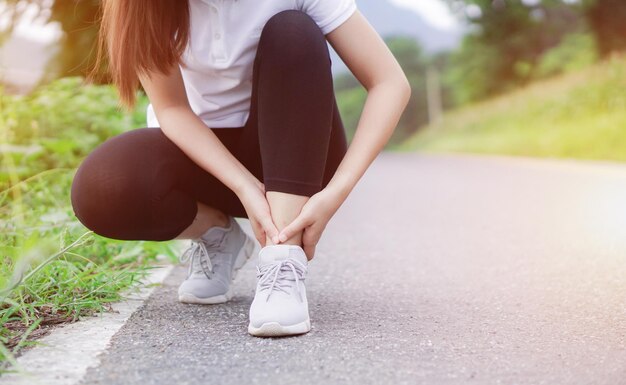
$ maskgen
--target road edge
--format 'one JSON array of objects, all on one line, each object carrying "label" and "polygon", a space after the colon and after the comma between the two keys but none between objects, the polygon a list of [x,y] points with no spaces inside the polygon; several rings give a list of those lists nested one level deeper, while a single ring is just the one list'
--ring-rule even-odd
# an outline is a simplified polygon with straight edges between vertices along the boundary
[{"label": "road edge", "polygon": [[125,300],[112,304],[112,311],[103,313],[53,330],[47,335],[38,340],[41,345],[25,350],[21,356],[17,358],[18,372],[0,376],[0,384],[7,385],[75,385],[81,381],[89,368],[98,365],[100,361],[99,354],[106,350],[112,338],[126,323],[135,312],[141,307],[159,285],[163,282],[173,269],[173,265],[155,267],[143,281],[142,286],[139,290],[123,294]]}]

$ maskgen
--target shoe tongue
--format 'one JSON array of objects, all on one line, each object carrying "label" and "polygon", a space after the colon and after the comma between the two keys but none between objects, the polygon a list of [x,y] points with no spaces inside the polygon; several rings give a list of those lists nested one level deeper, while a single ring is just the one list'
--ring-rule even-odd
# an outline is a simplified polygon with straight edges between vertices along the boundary
[{"label": "shoe tongue", "polygon": [[292,258],[306,265],[308,262],[306,255],[300,246],[294,245],[278,244],[280,245],[270,245],[262,248],[259,253],[259,264],[262,265],[272,264],[276,262],[284,260],[288,258]]},{"label": "shoe tongue", "polygon": [[212,227],[199,237],[205,241],[205,242],[215,244],[221,244],[222,241],[225,235],[232,227],[232,223],[229,219],[229,224],[225,227],[218,226]]},{"label": "shoe tongue", "polygon": [[205,241],[206,243],[218,245],[221,244],[222,241],[225,235],[225,231],[223,229],[219,228],[213,228],[201,236],[201,239]]}]

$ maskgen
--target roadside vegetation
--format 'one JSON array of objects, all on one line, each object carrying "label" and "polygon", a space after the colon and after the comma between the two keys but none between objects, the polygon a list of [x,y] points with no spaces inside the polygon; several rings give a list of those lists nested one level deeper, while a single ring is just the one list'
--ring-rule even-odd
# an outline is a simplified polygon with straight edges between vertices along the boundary
[{"label": "roadside vegetation", "polygon": [[[515,155],[573,157],[589,159],[624,160],[626,152],[624,113],[624,60],[626,49],[626,2],[611,0],[584,0],[576,1],[554,0],[521,1],[483,0],[445,0],[466,21],[470,28],[458,49],[434,55],[424,51],[415,39],[399,36],[387,36],[385,41],[404,70],[412,87],[411,101],[399,122],[387,148],[405,150],[484,152]],[[347,73],[335,79],[335,88],[342,117],[349,137],[354,134],[367,93],[351,74]]]},{"label": "roadside vegetation", "polygon": [[398,148],[405,151],[471,152],[510,155],[626,161],[626,55],[614,57],[585,69],[535,83],[517,91],[479,103],[473,104],[448,112],[439,123],[425,127]]},{"label": "roadside vegetation", "polygon": [[69,194],[72,178],[80,161],[98,144],[108,137],[142,125],[142,106],[133,114],[124,114],[118,111],[115,91],[109,86],[82,86],[80,78],[65,78],[56,81],[25,97],[0,94],[0,144],[1,148],[0,179],[0,340],[0,371],[10,370],[16,354],[53,325],[76,321],[80,317],[108,309],[108,304],[121,299],[120,293],[134,287],[159,257],[175,257],[171,242],[119,241],[102,237],[85,228],[76,218],[71,207]]}]

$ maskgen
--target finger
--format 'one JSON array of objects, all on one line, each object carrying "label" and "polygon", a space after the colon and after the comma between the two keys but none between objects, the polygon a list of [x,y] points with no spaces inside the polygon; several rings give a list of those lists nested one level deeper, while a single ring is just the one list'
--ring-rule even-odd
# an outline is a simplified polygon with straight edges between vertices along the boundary
[{"label": "finger", "polygon": [[318,244],[319,237],[315,235],[316,231],[311,227],[307,227],[304,231],[302,238],[303,248],[307,256],[308,260],[313,259],[317,242]]},{"label": "finger", "polygon": [[262,221],[263,230],[272,241],[275,245],[279,243],[278,234],[279,232],[277,228],[273,222],[270,216],[268,214]]},{"label": "finger", "polygon": [[278,238],[280,242],[284,242],[300,232],[302,232],[309,222],[308,218],[302,215],[300,215],[297,217],[279,233]]},{"label": "finger", "polygon": [[250,222],[254,233],[255,237],[262,247],[264,247],[266,242],[266,235],[263,229],[257,221],[251,220]]},{"label": "finger", "polygon": [[304,251],[307,256],[307,258],[309,261],[313,259],[316,247],[316,245],[314,244],[304,244],[304,248],[303,246]]},{"label": "finger", "polygon": [[265,234],[262,230],[258,232],[255,232],[255,237],[261,246],[262,247],[264,247],[266,242],[266,238]]},{"label": "finger", "polygon": [[257,238],[261,247],[265,247],[266,245],[266,240],[267,238],[265,233],[263,232],[261,236],[260,234],[260,238]]}]

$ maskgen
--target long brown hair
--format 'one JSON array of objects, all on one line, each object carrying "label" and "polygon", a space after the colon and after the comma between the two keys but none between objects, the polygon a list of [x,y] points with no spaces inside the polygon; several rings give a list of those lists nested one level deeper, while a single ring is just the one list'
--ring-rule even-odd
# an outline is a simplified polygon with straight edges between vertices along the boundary
[{"label": "long brown hair", "polygon": [[138,74],[148,74],[153,71],[164,73],[175,64],[179,63],[189,37],[189,7],[188,0],[103,0],[102,16],[99,39],[97,61],[94,70],[100,68],[104,60],[108,59],[109,71],[113,82],[118,88],[121,104],[129,109],[134,106],[136,99],[135,95],[139,85]]}]

